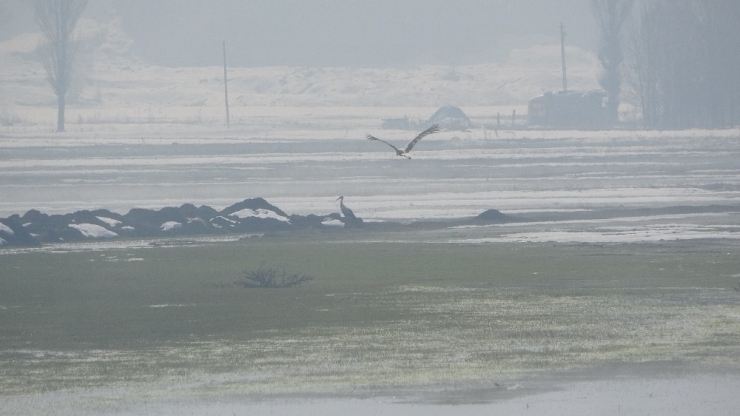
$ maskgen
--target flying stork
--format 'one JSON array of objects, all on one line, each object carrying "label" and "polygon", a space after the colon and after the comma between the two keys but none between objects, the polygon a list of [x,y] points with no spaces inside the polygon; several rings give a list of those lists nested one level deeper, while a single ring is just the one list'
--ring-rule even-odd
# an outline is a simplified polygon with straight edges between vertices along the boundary
[{"label": "flying stork", "polygon": [[349,219],[353,221],[357,220],[357,218],[351,209],[344,205],[343,202],[344,196],[340,196],[337,200],[340,201],[340,209],[343,214],[345,218]]},{"label": "flying stork", "polygon": [[440,130],[440,126],[437,124],[431,125],[431,127],[417,135],[414,139],[409,142],[403,149],[399,149],[392,144],[386,141],[373,136],[369,134],[366,135],[367,140],[374,141],[379,141],[384,143],[391,147],[395,150],[397,156],[401,156],[411,160],[411,158],[408,153],[410,152],[416,143],[426,136],[437,132]]}]

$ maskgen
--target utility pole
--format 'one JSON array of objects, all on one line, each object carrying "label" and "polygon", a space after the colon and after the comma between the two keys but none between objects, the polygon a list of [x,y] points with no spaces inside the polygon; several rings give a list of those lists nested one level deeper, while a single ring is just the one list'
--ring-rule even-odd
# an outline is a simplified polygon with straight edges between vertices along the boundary
[{"label": "utility pole", "polygon": [[226,43],[227,42],[223,41],[223,52],[224,74],[224,83],[225,99],[226,121],[226,125],[227,129],[230,128],[229,100],[228,97],[228,79],[227,72],[226,49]]},{"label": "utility pole", "polygon": [[567,93],[567,77],[566,72],[565,49],[565,38],[566,34],[565,32],[564,25],[561,21],[560,27],[561,33],[561,47],[562,67],[563,87],[563,91]]}]

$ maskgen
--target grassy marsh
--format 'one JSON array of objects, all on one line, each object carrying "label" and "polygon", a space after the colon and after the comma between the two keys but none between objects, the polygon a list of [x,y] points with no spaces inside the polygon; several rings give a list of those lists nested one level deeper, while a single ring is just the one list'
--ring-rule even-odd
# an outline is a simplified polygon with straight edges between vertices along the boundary
[{"label": "grassy marsh", "polygon": [[[736,289],[740,246],[706,243],[635,244],[615,245],[348,243],[336,241],[267,238],[197,246],[136,248],[64,253],[40,252],[0,255],[0,390],[4,396],[105,388],[132,389],[138,398],[202,394],[341,392],[366,389],[515,380],[540,373],[593,367],[615,363],[674,362],[736,367],[740,365],[740,294]],[[284,289],[248,289],[233,284],[248,269],[262,264],[284,266],[287,270],[316,277],[302,286]]]}]

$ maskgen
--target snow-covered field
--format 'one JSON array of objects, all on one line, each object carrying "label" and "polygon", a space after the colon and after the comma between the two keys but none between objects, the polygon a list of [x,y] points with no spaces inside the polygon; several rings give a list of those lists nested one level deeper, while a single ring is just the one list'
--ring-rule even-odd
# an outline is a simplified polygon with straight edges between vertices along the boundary
[{"label": "snow-covered field", "polygon": [[[505,62],[461,66],[429,65],[406,68],[321,68],[299,67],[229,68],[230,111],[232,124],[263,137],[276,138],[274,130],[320,130],[327,127],[337,130],[378,127],[382,118],[405,117],[426,120],[440,105],[462,106],[473,121],[494,120],[500,112],[503,124],[510,124],[512,109],[524,116],[528,99],[548,91],[557,90],[560,84],[560,50],[558,45],[536,45],[526,49],[514,50]],[[67,109],[68,131],[98,133],[110,133],[147,130],[155,132],[170,131],[173,123],[200,132],[224,126],[223,71],[222,67],[172,68],[147,65],[131,52],[132,42],[117,21],[103,22],[83,19],[80,24],[80,36],[83,46]],[[13,128],[0,130],[11,134],[53,131],[55,120],[55,97],[49,85],[37,51],[42,37],[37,33],[28,33],[0,43],[0,127],[11,123]],[[594,54],[577,48],[568,48],[570,82],[574,89],[587,90],[596,89],[597,60]]]}]

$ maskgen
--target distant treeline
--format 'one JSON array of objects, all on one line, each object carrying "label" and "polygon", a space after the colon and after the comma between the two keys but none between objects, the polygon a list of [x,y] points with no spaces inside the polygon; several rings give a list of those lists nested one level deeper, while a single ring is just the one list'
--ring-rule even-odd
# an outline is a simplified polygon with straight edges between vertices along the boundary
[{"label": "distant treeline", "polygon": [[740,0],[633,0],[615,0],[631,4],[631,12],[621,31],[622,49],[624,53],[622,76],[627,88],[622,89],[641,107],[643,127],[653,129],[721,128],[740,125]]}]

